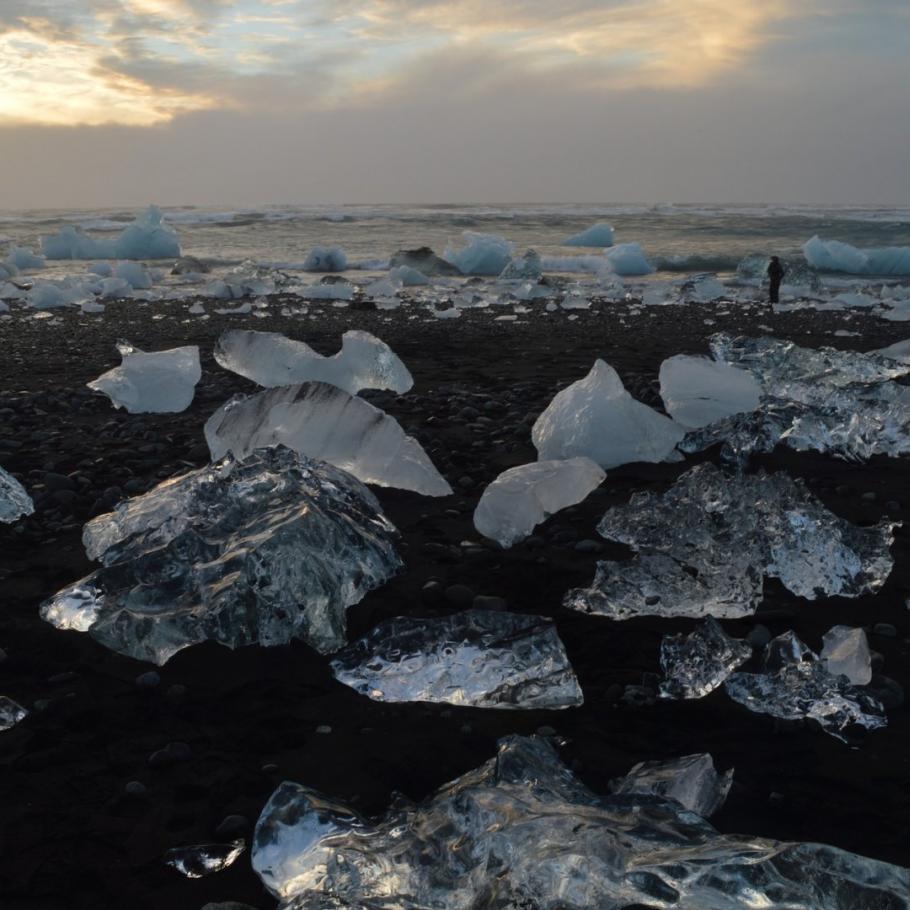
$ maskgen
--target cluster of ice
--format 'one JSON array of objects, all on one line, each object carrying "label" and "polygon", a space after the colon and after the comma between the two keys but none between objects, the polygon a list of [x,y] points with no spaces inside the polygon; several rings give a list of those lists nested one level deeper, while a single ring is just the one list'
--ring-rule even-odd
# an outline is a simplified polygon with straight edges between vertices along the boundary
[{"label": "cluster of ice", "polygon": [[285,447],[257,451],[242,460],[228,456],[215,463],[164,482],[86,524],[82,535],[88,557],[102,561],[99,570],[55,595],[41,606],[41,616],[57,628],[88,632],[107,648],[161,665],[181,649],[211,639],[232,648],[251,644],[278,645],[299,637],[324,654],[345,645],[346,609],[398,571],[402,564],[394,546],[397,534],[370,491],[353,477],[329,465],[304,459]]},{"label": "cluster of ice", "polygon": [[247,378],[266,388],[291,385],[312,381],[327,382],[353,395],[364,389],[385,389],[401,394],[413,387],[413,378],[405,365],[388,345],[367,331],[351,330],[342,335],[342,348],[334,355],[322,356],[305,343],[276,333],[241,330],[228,330],[219,337],[214,352],[215,361],[224,368]]},{"label": "cluster of ice", "polygon": [[28,715],[28,711],[13,700],[5,696],[0,696],[0,732],[11,729]]},{"label": "cluster of ice", "polygon": [[503,471],[484,491],[473,515],[474,526],[479,533],[507,548],[530,535],[536,526],[563,508],[580,503],[604,481],[606,474],[595,462],[585,457],[576,457],[565,460],[550,460],[522,465]]},{"label": "cluster of ice", "polygon": [[202,377],[198,346],[189,346],[156,352],[143,352],[127,342],[119,342],[116,347],[122,357],[121,365],[105,373],[87,384],[89,388],[107,395],[116,408],[124,407],[129,413],[176,413],[184,411],[192,403],[196,386]]},{"label": "cluster of ice", "polygon": [[777,577],[792,593],[810,600],[825,596],[856,597],[879,590],[894,567],[890,552],[894,525],[887,522],[874,527],[857,527],[829,512],[811,495],[803,482],[781,473],[730,476],[708,462],[689,470],[663,495],[647,492],[634,494],[627,505],[610,508],[597,528],[602,537],[626,544],[637,553],[630,562],[599,562],[591,588],[571,590],[565,598],[566,607],[619,620],[644,615],[735,618],[752,615],[762,600],[763,576]]},{"label": "cluster of ice", "polygon": [[822,239],[815,235],[803,247],[804,256],[809,264],[817,269],[859,275],[910,275],[910,247],[897,247],[862,249],[840,241]]},{"label": "cluster of ice", "polygon": [[503,238],[495,235],[466,231],[462,233],[465,240],[465,246],[460,250],[453,247],[447,247],[443,257],[465,275],[492,276],[499,276],[512,261],[513,251],[513,244]]},{"label": "cluster of ice", "polygon": [[165,864],[191,879],[198,879],[222,871],[232,865],[242,854],[246,848],[245,840],[240,839],[228,844],[203,844],[174,848],[166,852],[164,859]]},{"label": "cluster of ice", "polygon": [[341,272],[347,268],[347,256],[342,249],[335,247],[327,247],[317,246],[310,251],[303,264],[303,270],[314,272]]},{"label": "cluster of ice", "polygon": [[557,631],[549,621],[533,616],[481,610],[471,610],[438,619],[398,617],[382,622],[366,636],[337,655],[330,664],[336,679],[371,699],[384,702],[429,702],[486,708],[515,709],[559,709],[583,704],[583,695]]},{"label": "cluster of ice", "polygon": [[[745,907],[787,907],[796,910],[833,910],[904,907],[910,900],[910,871],[820,844],[783,842],[740,835],[724,835],[676,799],[653,794],[624,793],[601,797],[586,788],[559,759],[553,746],[539,737],[501,739],[496,757],[448,784],[417,806],[398,800],[382,820],[368,821],[349,805],[298,784],[284,781],[274,792],[257,821],[252,850],[252,866],[284,910],[398,907],[468,910],[485,907],[579,910],[645,907],[741,910]],[[680,796],[701,798],[697,788],[683,787]]]},{"label": "cluster of ice", "polygon": [[276,293],[289,285],[290,279],[283,273],[258,264],[250,260],[247,260],[226,273],[222,278],[217,278],[209,282],[204,289],[204,296],[225,300],[243,299]]},{"label": "cluster of ice", "polygon": [[588,247],[611,247],[613,243],[613,230],[612,225],[605,223],[598,223],[572,236],[561,242],[565,246]]},{"label": "cluster of ice", "polygon": [[715,618],[709,616],[704,622],[699,624],[691,634],[670,634],[663,637],[660,648],[660,663],[665,678],[660,687],[660,697],[676,699],[688,699],[701,698],[718,688],[734,670],[752,656],[752,648],[747,642],[734,639],[727,635]]},{"label": "cluster of ice", "polygon": [[301,296],[309,300],[322,300],[345,301],[353,300],[356,292],[356,286],[346,280],[329,284],[312,284],[300,290]]},{"label": "cluster of ice", "polygon": [[56,234],[41,238],[42,252],[46,258],[55,260],[68,259],[88,260],[95,259],[124,259],[143,260],[177,258],[181,255],[178,235],[164,223],[161,211],[156,206],[150,206],[144,213],[140,214],[132,224],[128,225],[116,239],[94,239],[72,225],[63,226]]},{"label": "cluster of ice", "polygon": [[11,523],[24,516],[34,514],[34,505],[30,496],[16,478],[0,467],[0,522]]},{"label": "cluster of ice", "polygon": [[450,496],[452,490],[418,442],[404,432],[395,419],[362,399],[328,383],[315,382],[292,386],[280,386],[252,396],[236,396],[221,406],[205,424],[205,436],[214,460],[229,452],[241,458],[262,447],[282,445],[308,457],[325,461],[350,473],[365,483],[411,490],[429,496]]},{"label": "cluster of ice", "polygon": [[676,355],[663,361],[659,370],[660,394],[667,412],[675,420],[687,427],[700,428],[732,415],[753,411],[759,407],[762,392],[761,387],[753,375],[747,371],[728,364],[688,355]]},{"label": "cluster of ice", "polygon": [[602,360],[597,360],[588,375],[559,392],[533,425],[532,438],[540,460],[566,459],[585,455],[606,470],[630,462],[655,462],[681,460],[675,448],[685,435],[685,428],[631,397],[615,370]]}]

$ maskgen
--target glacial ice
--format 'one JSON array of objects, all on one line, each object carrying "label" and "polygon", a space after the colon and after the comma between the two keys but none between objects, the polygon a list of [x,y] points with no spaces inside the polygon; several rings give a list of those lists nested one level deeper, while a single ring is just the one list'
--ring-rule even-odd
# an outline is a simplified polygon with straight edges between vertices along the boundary
[{"label": "glacial ice", "polygon": [[28,711],[13,700],[5,696],[0,696],[0,732],[8,730],[15,726],[28,715]]},{"label": "glacial ice", "polygon": [[583,501],[606,477],[605,472],[588,457],[576,457],[565,460],[550,460],[527,464],[509,469],[500,474],[484,491],[474,513],[474,525],[479,533],[507,548],[530,535],[536,526],[560,510]]},{"label": "glacial ice", "polygon": [[710,616],[689,635],[669,634],[662,638],[660,649],[660,663],[665,679],[660,685],[660,697],[675,699],[691,699],[700,698],[717,689],[735,669],[751,657],[753,649],[747,642],[731,638],[714,618]]},{"label": "glacial ice", "polygon": [[337,247],[330,247],[316,246],[310,251],[303,264],[303,270],[313,272],[341,272],[347,268],[347,257],[344,251]]},{"label": "glacial ice", "polygon": [[833,240],[823,240],[816,235],[803,246],[803,253],[808,263],[817,269],[859,275],[910,275],[910,247],[896,247],[860,249],[844,242]]},{"label": "glacial ice", "polygon": [[180,256],[179,238],[175,232],[164,223],[161,211],[153,205],[144,211],[115,239],[94,239],[72,225],[63,226],[56,234],[41,238],[42,252],[47,259],[57,260],[66,259],[90,260],[95,259],[124,259],[143,260],[176,258]]},{"label": "glacial ice", "polygon": [[727,296],[727,290],[725,285],[714,276],[702,276],[690,284],[689,293],[694,300],[705,303],[711,302]]},{"label": "glacial ice", "polygon": [[114,511],[87,522],[82,535],[88,558],[102,561],[100,569],[56,594],[41,606],[41,617],[58,628],[87,632],[109,649],[161,665],[183,648],[211,639],[232,648],[253,644],[279,645],[298,637],[323,654],[345,645],[346,609],[398,571],[402,564],[394,546],[397,534],[370,491],[352,476],[329,465],[303,458],[285,447],[260,450],[239,461],[231,455],[205,467],[165,481],[147,493],[121,503]]},{"label": "glacial ice", "polygon": [[583,695],[555,627],[548,621],[538,617],[482,610],[473,610],[435,619],[398,617],[382,622],[367,635],[338,654],[330,664],[337,680],[377,702],[431,702],[483,708],[518,709],[559,709],[583,704]]},{"label": "glacial ice", "polygon": [[457,267],[460,272],[465,275],[490,276],[499,276],[511,261],[513,253],[513,244],[500,236],[469,231],[464,231],[465,246],[460,250],[453,247],[447,247],[443,255],[446,260]]},{"label": "glacial ice", "polygon": [[398,800],[381,820],[367,820],[347,804],[287,780],[276,789],[257,820],[252,849],[252,866],[268,890],[281,901],[281,910],[396,908],[444,908],[450,910],[533,907],[537,910],[618,910],[631,907],[742,910],[746,907],[789,908],[793,910],[897,910],[910,902],[910,870],[819,844],[783,842],[740,835],[725,835],[675,800],[640,794],[595,795],[560,761],[553,746],[542,738],[511,736],[500,741],[496,757],[444,786],[419,805]]},{"label": "glacial ice", "polygon": [[604,256],[615,274],[626,277],[642,276],[651,274],[654,270],[646,258],[643,251],[638,243],[624,243],[615,246],[605,251]]},{"label": "glacial ice", "polygon": [[222,871],[232,865],[246,849],[245,841],[240,839],[228,844],[211,844],[197,845],[174,848],[167,851],[164,858],[165,864],[191,879],[197,879]]},{"label": "glacial ice", "polygon": [[189,346],[156,352],[143,352],[126,342],[119,342],[117,348],[122,357],[121,365],[105,373],[87,384],[89,388],[107,395],[116,408],[124,407],[129,413],[176,413],[184,411],[192,403],[197,383],[202,379],[198,346]]},{"label": "glacial ice", "polygon": [[30,496],[16,478],[0,467],[0,522],[11,523],[24,516],[34,514],[34,505]]},{"label": "glacial ice", "polygon": [[398,250],[391,258],[389,262],[390,269],[401,267],[408,267],[428,277],[447,276],[456,276],[462,274],[457,266],[435,254],[430,247],[421,247],[416,249],[404,250]]},{"label": "glacial ice", "polygon": [[611,247],[613,243],[613,230],[612,225],[605,223],[598,223],[562,241],[562,246],[589,247]]},{"label": "glacial ice", "polygon": [[591,587],[568,591],[564,604],[569,608],[617,619],[646,615],[739,618],[754,613],[762,599],[763,575],[776,577],[795,595],[811,600],[824,596],[856,597],[879,590],[894,567],[889,551],[895,526],[887,522],[871,528],[857,527],[827,511],[809,492],[804,483],[783,473],[727,474],[708,462],[683,474],[663,496],[648,492],[634,494],[627,505],[608,509],[597,529],[604,538],[629,545],[637,554],[630,562],[599,562]]},{"label": "glacial ice", "polygon": [[400,282],[404,287],[424,286],[430,284],[429,277],[422,272],[408,265],[400,265],[389,269],[389,275],[390,279]]},{"label": "glacial ice", "polygon": [[542,272],[541,257],[533,249],[529,249],[522,257],[511,259],[502,270],[499,277],[504,280],[530,280],[535,281],[541,277]]},{"label": "glacial ice", "polygon": [[305,343],[276,333],[247,330],[230,330],[222,333],[215,346],[214,357],[220,366],[247,378],[266,388],[291,385],[312,381],[327,382],[353,395],[364,389],[385,389],[401,394],[413,387],[413,379],[407,368],[387,344],[366,331],[352,330],[343,334],[341,350],[330,356],[322,356]]},{"label": "glacial ice", "polygon": [[540,460],[565,459],[585,455],[606,470],[630,462],[655,462],[680,460],[674,448],[685,434],[685,428],[634,399],[625,389],[616,371],[602,360],[597,360],[588,375],[559,392],[533,425],[532,438]]},{"label": "glacial ice", "polygon": [[214,460],[231,450],[238,458],[266,446],[284,445],[305,456],[327,462],[350,473],[365,483],[411,490],[428,496],[446,496],[452,493],[451,487],[433,465],[429,457],[416,440],[406,435],[395,419],[363,400],[327,383],[315,382],[292,386],[282,386],[250,396],[236,396],[220,407],[205,424],[205,436]]},{"label": "glacial ice", "polygon": [[70,285],[68,282],[36,281],[27,294],[26,299],[28,306],[38,310],[53,309],[73,305],[86,296],[85,292],[81,288]]},{"label": "glacial ice", "polygon": [[7,262],[11,263],[16,268],[21,270],[40,269],[44,267],[45,261],[44,257],[35,254],[32,249],[23,247],[15,246],[11,248],[7,257]]},{"label": "glacial ice", "polygon": [[668,414],[675,420],[687,427],[700,428],[735,414],[754,411],[760,404],[761,388],[757,381],[748,371],[704,358],[680,354],[664,360],[659,370],[660,394]]},{"label": "glacial ice", "polygon": [[114,273],[115,277],[127,282],[130,287],[134,289],[148,289],[152,287],[152,281],[150,276],[146,269],[139,263],[134,261],[123,261],[118,262]]},{"label": "glacial ice", "polygon": [[843,674],[854,685],[867,685],[872,679],[871,655],[865,631],[861,628],[838,625],[831,628],[823,637],[823,646],[819,657],[824,664],[827,672],[835,676]]},{"label": "glacial ice", "polygon": [[716,772],[711,754],[701,753],[664,761],[641,762],[635,766],[623,777],[610,782],[611,792],[618,795],[653,795],[662,799],[673,799],[684,808],[705,819],[710,818],[725,802],[733,781],[733,769],[729,769],[721,775]]}]

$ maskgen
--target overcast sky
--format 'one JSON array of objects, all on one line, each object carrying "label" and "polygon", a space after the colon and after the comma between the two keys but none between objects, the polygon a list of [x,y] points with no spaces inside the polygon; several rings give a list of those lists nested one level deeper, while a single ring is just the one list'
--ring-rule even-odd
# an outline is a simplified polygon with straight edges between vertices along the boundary
[{"label": "overcast sky", "polygon": [[821,204],[907,204],[910,200],[910,0],[363,0],[0,0],[0,207],[132,206],[146,204],[252,205],[274,203],[446,202],[793,202]]}]

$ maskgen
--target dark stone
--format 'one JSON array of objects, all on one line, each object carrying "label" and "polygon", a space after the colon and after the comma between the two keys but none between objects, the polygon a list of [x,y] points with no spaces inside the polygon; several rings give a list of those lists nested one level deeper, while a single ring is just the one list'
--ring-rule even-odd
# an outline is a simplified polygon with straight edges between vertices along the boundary
[{"label": "dark stone", "polygon": [[455,584],[446,588],[444,593],[446,601],[455,608],[462,610],[469,609],[473,604],[475,597],[473,590],[468,586],[461,584]]}]

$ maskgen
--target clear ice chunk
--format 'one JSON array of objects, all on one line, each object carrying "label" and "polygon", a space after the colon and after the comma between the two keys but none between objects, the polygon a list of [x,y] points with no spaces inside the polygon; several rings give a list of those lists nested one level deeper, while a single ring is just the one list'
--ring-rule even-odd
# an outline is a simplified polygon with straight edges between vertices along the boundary
[{"label": "clear ice chunk", "polygon": [[685,434],[685,428],[632,398],[614,369],[602,360],[597,360],[587,376],[557,393],[532,427],[532,439],[541,461],[572,458],[578,456],[588,457],[606,470],[630,462],[656,462],[681,460],[675,448]]},{"label": "clear ice chunk", "polygon": [[548,620],[532,616],[481,610],[472,610],[436,619],[398,617],[382,622],[367,635],[337,655],[330,664],[337,680],[377,702],[431,702],[483,708],[520,709],[559,709],[583,704],[583,695],[555,627]]},{"label": "clear ice chunk", "polygon": [[523,257],[512,259],[502,271],[499,277],[504,280],[531,280],[535,281],[542,276],[542,265],[540,255],[530,248]]},{"label": "clear ice chunk", "polygon": [[47,600],[41,607],[42,618],[59,628],[85,631],[112,650],[161,665],[181,649],[211,639],[232,648],[251,644],[278,645],[299,637],[324,654],[345,645],[346,609],[398,571],[402,564],[394,546],[397,535],[371,492],[352,476],[329,465],[303,458],[285,447],[258,450],[241,460],[228,456],[211,465],[168,480],[85,524],[83,539],[89,558],[100,559],[102,568]]},{"label": "clear ice chunk", "polygon": [[34,514],[34,505],[31,498],[19,481],[0,466],[0,522],[11,523],[22,517]]},{"label": "clear ice chunk", "polygon": [[716,772],[711,754],[701,753],[664,761],[641,762],[635,766],[623,777],[610,782],[611,793],[622,795],[651,795],[674,800],[686,809],[705,819],[711,817],[724,803],[731,787],[734,773],[732,768],[721,774]]},{"label": "clear ice chunk", "polygon": [[164,863],[190,879],[198,879],[222,871],[232,865],[246,849],[246,842],[240,839],[228,844],[211,844],[195,845],[176,848],[167,851],[164,858]]},{"label": "clear ice chunk", "polygon": [[751,657],[753,648],[746,642],[729,637],[714,617],[708,617],[704,622],[699,624],[691,634],[667,634],[662,639],[660,649],[660,663],[665,679],[660,685],[660,695],[665,698],[680,699],[700,698],[717,689],[735,669]]},{"label": "clear ice chunk", "polygon": [[603,537],[628,545],[638,554],[629,562],[599,562],[592,587],[568,591],[565,606],[619,620],[642,615],[737,618],[753,614],[761,600],[764,574],[778,578],[793,593],[810,600],[825,596],[856,597],[879,590],[894,567],[890,552],[894,524],[887,522],[871,528],[857,527],[827,511],[809,492],[804,483],[781,472],[728,475],[708,462],[685,473],[662,495],[647,492],[634,494],[627,505],[614,507],[605,514],[597,530]]},{"label": "clear ice chunk", "polygon": [[600,247],[611,247],[613,243],[613,227],[608,223],[600,222],[562,241],[562,246],[589,247],[593,248]]},{"label": "clear ice chunk", "polygon": [[501,741],[495,758],[447,784],[419,805],[398,803],[375,822],[361,816],[346,804],[289,781],[277,787],[257,821],[252,849],[252,867],[285,910],[390,908],[464,910],[483,908],[533,908],[537,910],[618,910],[629,907],[741,910],[747,907],[798,910],[899,910],[910,903],[910,870],[819,844],[782,842],[758,837],[720,834],[711,824],[673,799],[634,793],[600,797],[585,787],[558,758],[552,745],[540,738],[511,736]]},{"label": "clear ice chunk", "polygon": [[118,342],[117,349],[122,357],[121,365],[105,373],[87,384],[89,388],[107,395],[116,408],[124,407],[129,413],[175,413],[184,411],[192,402],[197,384],[201,378],[201,370],[198,346],[189,346],[155,352],[143,352],[127,342]]},{"label": "clear ice chunk", "polygon": [[548,517],[564,508],[581,502],[604,481],[607,474],[595,463],[585,456],[564,460],[543,461],[519,466],[503,471],[484,491],[473,515],[474,526],[479,533],[507,548],[530,535],[535,527]]},{"label": "clear ice chunk", "polygon": [[677,355],[663,361],[659,370],[660,394],[669,415],[685,427],[700,428],[735,414],[754,411],[760,404],[761,388],[757,381],[748,371],[701,357]]},{"label": "clear ice chunk", "polygon": [[462,275],[491,276],[499,276],[512,259],[513,244],[500,236],[470,231],[463,231],[465,246],[459,250],[448,246],[444,252],[444,259],[456,266]]},{"label": "clear ice chunk", "polygon": [[313,272],[341,272],[347,269],[347,257],[344,251],[337,247],[316,246],[308,254],[303,264],[303,270]]},{"label": "clear ice chunk", "polygon": [[28,715],[28,711],[13,700],[5,696],[0,696],[0,732],[8,730],[14,727]]},{"label": "clear ice chunk", "polygon": [[214,355],[217,364],[268,388],[293,385],[313,381],[327,382],[353,395],[364,389],[386,389],[401,394],[413,387],[413,379],[407,368],[387,344],[366,331],[350,330],[343,335],[341,349],[335,354],[327,357],[319,354],[306,344],[277,333],[239,330],[224,331],[216,344]]},{"label": "clear ice chunk", "polygon": [[418,442],[406,434],[394,418],[360,398],[327,383],[313,382],[301,385],[273,388],[251,396],[235,396],[219,408],[205,424],[204,433],[214,460],[230,451],[240,457],[263,447],[284,445],[303,455],[330,463],[350,473],[365,483],[410,490],[429,496],[449,496],[453,491]]},{"label": "clear ice chunk", "polygon": [[162,212],[154,205],[145,210],[113,240],[92,238],[73,225],[65,225],[55,234],[41,237],[42,254],[48,259],[55,260],[67,259],[82,260],[105,259],[128,259],[139,260],[179,258],[181,253],[178,235],[164,222]]},{"label": "clear ice chunk", "polygon": [[863,629],[839,625],[831,628],[823,637],[823,645],[820,656],[828,672],[835,676],[844,674],[853,685],[868,685],[872,678],[871,655],[866,634]]}]

